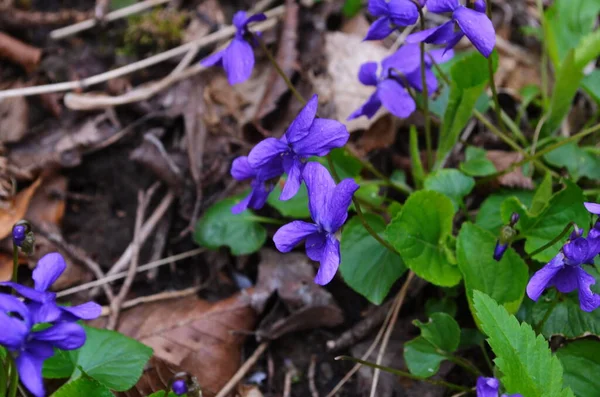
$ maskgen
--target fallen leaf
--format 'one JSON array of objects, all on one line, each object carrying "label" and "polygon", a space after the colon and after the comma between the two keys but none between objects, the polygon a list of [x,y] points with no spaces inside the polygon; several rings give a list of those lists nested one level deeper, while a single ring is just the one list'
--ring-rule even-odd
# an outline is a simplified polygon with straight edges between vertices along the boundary
[{"label": "fallen leaf", "polygon": [[10,235],[14,224],[23,218],[28,208],[33,195],[41,183],[41,179],[38,179],[28,187],[17,194],[11,202],[8,208],[0,208],[0,240]]},{"label": "fallen leaf", "polygon": [[237,395],[240,397],[263,397],[263,394],[258,387],[259,386],[253,385],[240,385],[238,386]]},{"label": "fallen leaf", "polygon": [[42,50],[39,48],[34,47],[12,37],[4,33],[0,32],[0,58],[7,59],[12,62],[20,64],[27,72],[33,72],[41,60]]},{"label": "fallen leaf", "polygon": [[[0,252],[0,282],[9,281],[11,280],[13,269],[13,259],[12,255]],[[18,264],[21,265],[29,263],[26,258],[20,257]]]},{"label": "fallen leaf", "polygon": [[[493,150],[489,150],[486,154],[487,158],[492,162],[498,171],[502,171],[508,168],[514,163],[521,161],[523,158],[523,154],[516,152],[512,152]],[[517,187],[527,189],[533,189],[534,187],[532,179],[524,175],[520,166],[511,172],[498,178],[499,183],[503,186],[512,187]]]},{"label": "fallen leaf", "polygon": [[136,307],[123,313],[117,330],[138,340],[154,349],[154,355],[168,364],[179,368],[197,378],[205,397],[213,396],[225,385],[238,369],[241,361],[241,349],[247,334],[252,331],[256,321],[256,313],[250,306],[249,290],[215,303],[204,301],[193,296],[174,300],[151,303]]},{"label": "fallen leaf", "polygon": [[140,379],[134,387],[127,391],[117,393],[117,396],[124,397],[144,397],[161,390],[168,390],[176,374],[182,372],[182,369],[155,356],[153,356],[148,362]]},{"label": "fallen leaf", "polygon": [[315,268],[304,254],[295,253],[283,254],[269,250],[262,250],[257,283],[252,298],[252,306],[260,313],[264,311],[268,300],[276,292],[282,305],[276,305],[272,311],[266,315],[256,333],[260,338],[271,339],[276,339],[287,333],[323,327],[333,327],[342,323],[344,319],[343,313],[329,292],[314,282]]},{"label": "fallen leaf", "polygon": [[378,119],[360,136],[355,145],[360,155],[363,156],[374,150],[388,148],[392,146],[395,141],[397,130],[394,117],[389,114],[386,114]]},{"label": "fallen leaf", "polygon": [[363,117],[346,122],[347,117],[358,108],[373,94],[374,87],[362,85],[357,77],[360,66],[364,63],[370,61],[379,62],[388,54],[386,48],[372,42],[363,42],[363,36],[335,32],[326,34],[326,44],[325,49],[328,60],[328,72],[332,80],[333,94],[333,101],[335,105],[338,121],[345,123],[350,132],[361,129],[366,129],[370,126],[382,115],[387,112],[383,108],[370,119]]}]

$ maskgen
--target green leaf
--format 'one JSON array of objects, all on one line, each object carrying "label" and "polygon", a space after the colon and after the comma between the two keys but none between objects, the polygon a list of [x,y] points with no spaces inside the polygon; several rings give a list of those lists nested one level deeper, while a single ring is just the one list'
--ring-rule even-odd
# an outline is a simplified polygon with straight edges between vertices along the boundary
[{"label": "green leaf", "polygon": [[266,230],[261,224],[251,218],[253,214],[249,209],[239,214],[231,214],[231,208],[240,200],[235,198],[228,198],[211,206],[198,221],[195,229],[194,240],[200,245],[212,249],[216,249],[222,246],[226,246],[230,247],[232,254],[237,255],[249,254],[258,251],[262,246],[266,240]]},{"label": "green leaf", "polygon": [[581,177],[585,177],[596,180],[600,179],[600,160],[597,155],[594,155],[583,148],[580,148],[575,141],[564,145],[544,155],[545,160],[556,167],[565,167],[575,182]]},{"label": "green leaf", "polygon": [[440,299],[436,298],[429,298],[425,303],[425,315],[429,317],[433,314],[439,312],[443,312],[448,314],[453,317],[456,317],[457,309],[456,298],[446,296]]},{"label": "green leaf", "polygon": [[345,17],[350,18],[355,16],[359,13],[362,8],[362,0],[346,0],[343,6],[342,11]]},{"label": "green leaf", "polygon": [[532,215],[538,215],[545,209],[549,202],[552,196],[553,191],[552,180],[552,176],[548,171],[544,177],[544,178],[536,190],[530,207],[530,211]]},{"label": "green leaf", "polygon": [[[174,392],[170,391],[169,392],[167,396],[167,392],[163,390],[164,391],[158,391],[148,396],[149,397],[177,397],[177,396]],[[183,395],[186,396],[187,394]]]},{"label": "green leaf", "polygon": [[417,320],[413,322],[421,331],[421,336],[437,348],[448,353],[453,353],[458,347],[460,340],[460,328],[455,319],[446,313],[439,312],[441,313],[433,313],[430,317],[428,323],[423,323]]},{"label": "green leaf", "polygon": [[501,216],[501,206],[504,201],[512,197],[518,198],[522,202],[526,204],[532,203],[531,202],[533,195],[532,191],[518,190],[506,190],[491,195],[483,201],[476,218],[476,224],[481,227],[495,234],[499,233],[500,229],[504,223]]},{"label": "green leaf", "polygon": [[[473,109],[478,99],[482,94],[489,80],[488,60],[476,51],[464,57],[453,65],[450,70],[451,84],[448,105],[445,111],[440,133],[440,141],[437,152],[436,161],[434,169],[438,169],[444,159],[450,152],[458,140],[460,134],[463,129],[471,117]],[[491,56],[496,69],[498,61],[497,51],[494,51]],[[464,73],[466,69],[470,73]]]},{"label": "green leaf", "polygon": [[451,237],[454,208],[451,200],[442,194],[431,191],[420,191],[412,194],[407,200],[401,212],[391,221],[386,230],[389,241],[400,253],[405,263],[420,277],[436,285],[443,286],[452,286],[457,284],[461,278],[460,272],[456,266],[453,252],[448,247],[448,241]]},{"label": "green leaf", "polygon": [[577,397],[586,397],[596,395],[600,389],[600,378],[598,375],[600,372],[600,341],[587,339],[574,341],[559,349],[556,353],[564,369],[564,381],[566,386],[569,386]]},{"label": "green leaf", "polygon": [[[406,267],[401,258],[384,247],[371,236],[363,226],[359,218],[355,216],[344,226],[341,239],[341,258],[340,271],[347,284],[374,304],[381,304],[387,295],[392,285],[405,272]],[[365,217],[369,225],[385,239],[385,221],[377,215],[365,213]]]},{"label": "green leaf", "polygon": [[582,86],[591,97],[600,105],[600,69],[595,69],[593,72],[583,78]]},{"label": "green leaf", "polygon": [[502,375],[501,382],[509,393],[519,393],[527,397],[560,397],[573,395],[570,389],[564,389],[562,384],[563,370],[559,361],[551,352],[546,341],[543,336],[535,334],[530,325],[526,323],[521,324],[500,305],[487,295],[479,291],[475,291],[473,295],[475,309],[483,330],[488,336],[488,342],[496,356],[495,363]]},{"label": "green leaf", "polygon": [[84,375],[79,378],[65,384],[54,393],[53,392],[52,397],[114,397],[114,394],[105,386],[96,380],[84,374]]},{"label": "green leaf", "polygon": [[[370,204],[376,208],[380,207],[383,203],[385,198],[380,193],[380,183],[375,183],[363,182],[357,181],[360,185],[360,189],[355,192],[355,197],[364,201]],[[352,208],[354,208],[353,205],[352,203]],[[355,179],[360,179],[359,177]]]},{"label": "green leaf", "polygon": [[141,375],[146,363],[152,355],[152,349],[133,339],[113,331],[84,326],[87,338],[85,344],[82,348],[68,352],[68,354],[58,354],[44,362],[43,373],[45,377],[70,377],[74,379],[82,377],[82,371],[108,388],[118,391],[125,391],[134,386]]},{"label": "green leaf", "polygon": [[436,374],[439,370],[440,365],[446,358],[443,354],[439,353],[435,346],[434,346],[423,337],[420,336],[404,344],[404,359],[409,370],[412,374],[426,378],[430,377]]},{"label": "green leaf", "polygon": [[[336,170],[340,179],[351,178],[355,178],[359,176],[362,169],[362,165],[360,161],[343,148],[338,148],[332,150],[329,155],[334,163]],[[329,169],[329,165],[326,159],[321,157],[321,158],[328,169]]]},{"label": "green leaf", "polygon": [[138,1],[136,0],[111,0],[110,4],[110,8],[111,10],[115,10],[133,5]]},{"label": "green leaf", "polygon": [[[583,205],[584,199],[583,192],[579,187],[568,180],[565,180],[565,188],[552,196],[547,207],[537,216],[532,216],[520,202],[513,198],[503,202],[501,211],[503,220],[508,221],[513,211],[519,213],[520,219],[516,226],[522,236],[526,237],[525,252],[530,253],[546,244],[560,234],[569,222],[573,221],[581,227],[586,227],[590,220],[590,216]],[[533,259],[543,262],[548,262],[556,255],[568,237],[567,235],[551,247],[535,255]]]},{"label": "green leaf", "polygon": [[497,170],[494,165],[486,156],[486,150],[479,148],[470,146],[466,149],[465,160],[466,161],[460,164],[460,169],[466,174],[472,176],[485,176],[493,174],[497,172]]},{"label": "green leaf", "polygon": [[575,50],[570,50],[557,73],[555,86],[552,93],[548,117],[542,129],[541,137],[549,136],[558,128],[563,120],[571,109],[572,102],[583,78],[583,69],[576,63],[575,54]]},{"label": "green leaf", "polygon": [[451,199],[456,212],[463,203],[463,198],[469,194],[475,186],[475,182],[473,178],[465,175],[456,169],[442,169],[432,173],[425,179],[424,188],[428,190],[436,191],[445,195]]},{"label": "green leaf", "polygon": [[310,213],[308,207],[308,196],[305,184],[301,184],[297,194],[289,200],[284,201],[279,199],[281,192],[281,185],[279,182],[273,191],[269,196],[267,200],[268,204],[277,210],[283,216],[296,219],[301,219],[310,217]]},{"label": "green leaf", "polygon": [[493,254],[497,236],[472,223],[464,223],[458,236],[457,243],[457,261],[463,276],[469,306],[477,322],[473,308],[473,292],[477,290],[486,293],[503,306],[511,313],[516,313],[521,303],[529,277],[528,267],[522,259],[512,248],[508,248],[503,257],[500,261],[494,261]]}]

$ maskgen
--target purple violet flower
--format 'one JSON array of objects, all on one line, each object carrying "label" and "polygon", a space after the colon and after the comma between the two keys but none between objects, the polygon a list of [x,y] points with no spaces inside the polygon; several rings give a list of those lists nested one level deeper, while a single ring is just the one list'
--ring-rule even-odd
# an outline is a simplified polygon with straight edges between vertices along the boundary
[{"label": "purple violet flower", "polygon": [[591,213],[599,216],[591,230],[590,230],[588,234],[588,238],[595,239],[596,239],[600,238],[600,204],[588,202],[584,202],[584,205],[587,210]]},{"label": "purple violet flower", "polygon": [[188,388],[186,383],[185,380],[179,379],[174,381],[172,385],[172,389],[175,394],[179,396],[184,394],[188,392]]},{"label": "purple violet flower", "polygon": [[578,289],[580,304],[581,309],[587,312],[591,312],[600,306],[600,296],[591,291],[591,285],[595,284],[595,279],[582,268],[583,264],[593,265],[594,258],[600,251],[600,239],[579,237],[575,236],[575,238],[567,242],[559,253],[547,264],[533,275],[527,286],[527,294],[532,300],[537,301],[545,289],[554,286],[562,293],[568,293]]},{"label": "purple violet flower", "polygon": [[[499,393],[500,383],[498,379],[491,377],[478,377],[476,387],[476,397],[498,397]],[[513,395],[502,394],[502,397],[524,397],[520,394],[511,394]]]},{"label": "purple violet flower", "polygon": [[248,155],[248,164],[255,169],[270,169],[264,173],[275,174],[283,165],[283,170],[287,173],[288,177],[280,195],[280,200],[287,200],[291,198],[297,193],[302,181],[302,176],[306,159],[312,156],[326,156],[332,149],[344,146],[350,137],[345,125],[335,120],[316,118],[318,103],[318,96],[314,95],[296,117],[285,133],[280,139],[272,138],[266,138],[255,146]]},{"label": "purple violet flower", "polygon": [[248,196],[241,201],[232,208],[232,213],[239,214],[248,208],[259,209],[263,207],[270,193],[273,189],[275,185],[274,179],[280,177],[284,171],[280,160],[275,159],[266,166],[255,169],[250,166],[247,156],[242,156],[234,159],[231,170],[231,174],[236,180],[240,181],[248,179],[252,179],[251,184],[251,191]]},{"label": "purple violet flower", "polygon": [[305,244],[307,256],[312,260],[321,262],[315,280],[316,284],[325,285],[332,280],[340,264],[340,244],[335,234],[346,221],[348,209],[354,193],[359,187],[351,178],[345,179],[336,185],[328,171],[322,164],[311,162],[304,167],[303,177],[307,187],[310,214],[315,223],[309,223],[301,221],[294,221],[283,226],[275,233],[273,240],[279,252],[290,252],[301,240],[306,240]]},{"label": "purple violet flower", "polygon": [[15,359],[18,372],[22,383],[35,397],[43,397],[45,393],[42,375],[42,367],[45,360],[53,356],[55,347],[64,350],[71,350],[79,348],[85,343],[86,337],[84,329],[79,324],[68,322],[59,323],[39,331],[31,331],[36,322],[33,318],[30,309],[22,302],[13,296],[5,294],[0,294],[0,323],[4,327],[0,335],[0,345],[4,346]]},{"label": "purple violet flower", "polygon": [[[423,89],[420,70],[420,46],[416,44],[408,44],[403,46],[396,52],[381,62],[381,73],[377,76],[378,66],[376,62],[369,62],[362,64],[357,76],[363,85],[375,86],[376,90],[366,102],[349,116],[348,121],[364,115],[368,118],[372,118],[382,105],[394,115],[401,118],[407,118],[415,110],[416,105],[406,88],[406,84],[420,92]],[[437,78],[431,69],[432,60],[436,63],[442,63],[450,59],[453,55],[452,50],[444,55],[443,50],[435,50],[426,54],[426,82],[429,95],[433,95],[438,86]]]},{"label": "purple violet flower", "polygon": [[11,282],[2,282],[0,285],[12,287],[21,295],[29,300],[27,305],[33,323],[59,322],[74,322],[81,319],[86,320],[96,319],[101,313],[101,306],[93,302],[89,302],[76,306],[58,306],[56,303],[56,294],[47,290],[56,281],[66,268],[66,264],[63,257],[58,253],[49,253],[41,258],[33,272],[34,288],[27,287],[17,283]]},{"label": "purple violet flower", "polygon": [[18,224],[13,227],[12,234],[13,244],[19,247],[21,246],[25,239],[27,230],[26,226],[22,224]]},{"label": "purple violet flower", "polygon": [[417,7],[411,0],[369,0],[368,7],[369,12],[378,18],[370,27],[364,40],[378,40],[383,39],[391,34],[398,27],[412,25],[419,19],[419,13]]},{"label": "purple violet flower", "polygon": [[[496,39],[494,27],[491,21],[485,13],[485,2],[479,1],[475,3],[475,9],[468,8],[460,4],[458,0],[427,0],[427,7],[430,12],[437,13],[452,12],[452,19],[436,28],[429,29],[409,35],[406,40],[407,43],[415,43],[424,42],[432,44],[445,45],[446,50],[453,48],[461,39],[465,34],[480,53],[486,57],[489,57],[495,46]],[[455,26],[458,26],[458,31],[455,31]]]},{"label": "purple violet flower", "polygon": [[202,60],[201,64],[205,66],[222,65],[227,75],[229,83],[232,85],[244,82],[250,78],[255,61],[253,50],[252,46],[246,41],[249,34],[248,26],[250,23],[266,20],[266,15],[261,13],[254,15],[248,17],[246,11],[237,11],[233,18],[233,23],[236,28],[236,34],[228,46],[224,49]]}]

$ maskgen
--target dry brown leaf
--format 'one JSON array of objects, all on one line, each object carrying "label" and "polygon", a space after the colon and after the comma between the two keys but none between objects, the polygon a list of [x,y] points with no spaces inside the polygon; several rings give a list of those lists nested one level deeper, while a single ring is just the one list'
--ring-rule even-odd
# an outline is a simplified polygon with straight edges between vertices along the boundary
[{"label": "dry brown leaf", "polygon": [[38,65],[41,59],[42,53],[42,49],[34,47],[4,33],[0,32],[0,58],[6,59],[19,64],[28,72],[32,72]]},{"label": "dry brown leaf", "polygon": [[[0,143],[7,143],[20,141],[26,134],[28,127],[29,107],[27,101],[24,97],[16,97],[14,98],[7,98],[0,101]],[[9,88],[18,88],[22,85],[13,85]],[[1,87],[4,89],[9,87]]]},{"label": "dry brown leaf", "polygon": [[374,150],[391,147],[395,141],[397,130],[394,117],[389,114],[387,114],[375,121],[361,136],[356,143],[356,147],[359,154],[363,156]]},{"label": "dry brown leaf", "polygon": [[[0,282],[6,281],[10,281],[12,276],[13,266],[13,256],[2,252],[0,252]],[[28,262],[26,258],[20,257],[18,264],[21,265],[27,264]]]},{"label": "dry brown leaf", "polygon": [[372,42],[363,42],[363,36],[336,32],[326,34],[326,53],[328,60],[328,72],[332,80],[333,100],[337,112],[336,117],[338,121],[345,123],[350,132],[360,129],[365,129],[372,125],[386,111],[382,108],[371,120],[363,117],[347,122],[347,117],[364,103],[373,93],[373,87],[362,85],[357,78],[360,65],[369,61],[380,62],[387,54],[387,50],[380,45]]},{"label": "dry brown leaf", "polygon": [[61,175],[56,174],[54,175],[44,175],[43,181],[31,199],[26,213],[25,218],[37,225],[41,225],[47,230],[54,231],[58,231],[60,224],[65,213],[68,179]]},{"label": "dry brown leaf", "polygon": [[[514,163],[521,161],[523,158],[523,154],[516,152],[512,152],[493,150],[489,150],[486,154],[487,158],[492,162],[498,171],[502,171],[508,168]],[[519,167],[511,172],[498,178],[499,183],[503,186],[512,187],[517,187],[527,189],[533,189],[534,187],[532,179],[524,175],[521,168]]]},{"label": "dry brown leaf", "polygon": [[253,385],[240,385],[238,386],[237,395],[239,397],[263,397],[263,394],[258,387],[259,386]]},{"label": "dry brown leaf", "polygon": [[168,390],[176,373],[182,372],[181,368],[171,364],[153,355],[146,366],[142,376],[134,387],[127,391],[117,393],[117,396],[130,397],[144,397],[156,392],[163,390]]},{"label": "dry brown leaf", "polygon": [[9,208],[0,208],[0,239],[7,237],[11,232],[14,224],[23,218],[28,208],[33,195],[39,186],[42,179],[38,179],[28,187],[17,194],[11,202]]},{"label": "dry brown leaf", "polygon": [[272,311],[266,315],[256,333],[259,337],[267,339],[276,339],[287,333],[322,327],[333,327],[342,323],[344,319],[343,313],[329,292],[322,287],[314,283],[314,267],[305,255],[297,253],[284,254],[266,249],[261,251],[262,260],[259,266],[257,285],[252,296],[252,305],[259,313],[264,311],[267,301],[275,291],[283,305],[276,305]]},{"label": "dry brown leaf", "polygon": [[136,307],[123,313],[119,326],[119,331],[153,348],[155,356],[197,377],[205,397],[210,397],[219,391],[222,387],[235,373],[239,367],[241,359],[241,348],[247,333],[252,331],[256,321],[257,314],[250,306],[249,290],[221,301],[212,303],[192,297],[152,303]]}]

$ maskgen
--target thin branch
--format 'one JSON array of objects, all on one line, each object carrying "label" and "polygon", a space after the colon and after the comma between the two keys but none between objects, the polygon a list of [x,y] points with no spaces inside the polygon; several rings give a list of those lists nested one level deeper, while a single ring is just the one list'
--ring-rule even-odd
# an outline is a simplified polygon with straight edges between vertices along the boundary
[{"label": "thin branch", "polygon": [[233,389],[246,374],[255,364],[256,362],[267,348],[269,345],[268,341],[260,344],[253,354],[246,361],[238,370],[236,373],[219,392],[215,397],[223,397],[228,396]]}]

